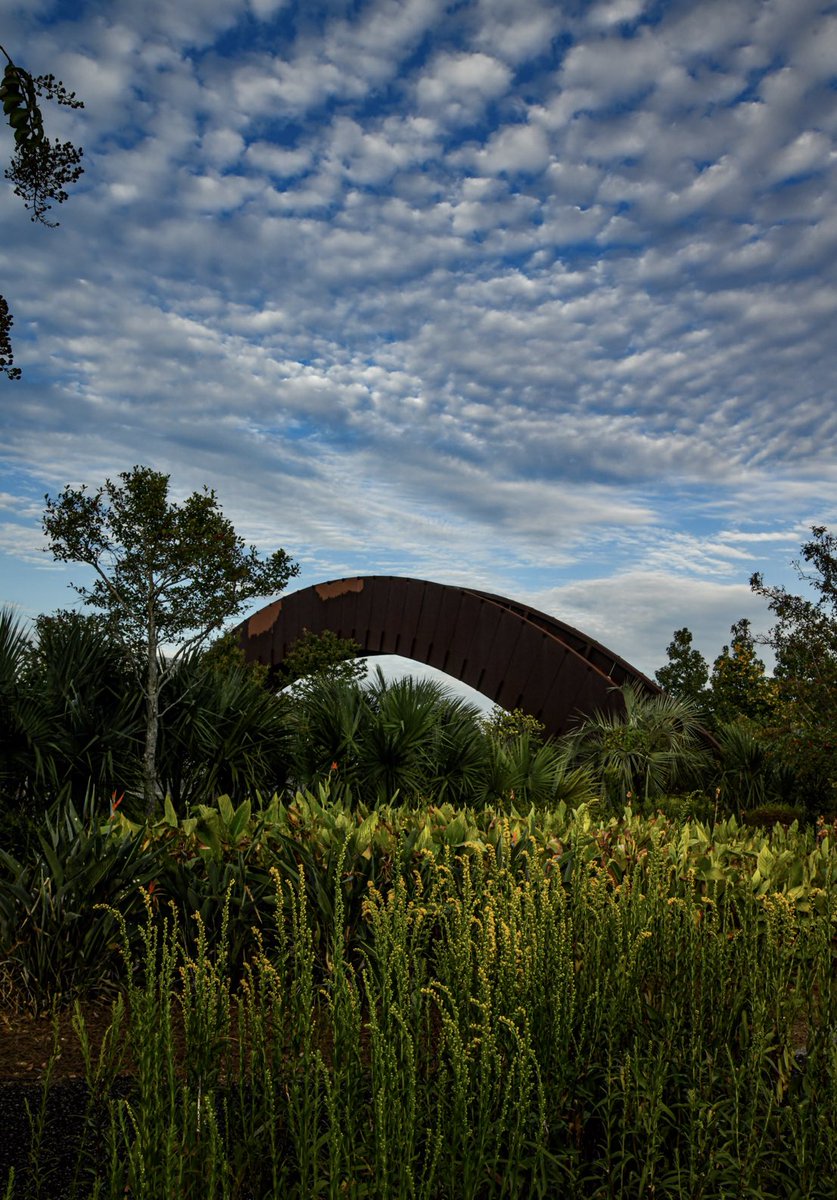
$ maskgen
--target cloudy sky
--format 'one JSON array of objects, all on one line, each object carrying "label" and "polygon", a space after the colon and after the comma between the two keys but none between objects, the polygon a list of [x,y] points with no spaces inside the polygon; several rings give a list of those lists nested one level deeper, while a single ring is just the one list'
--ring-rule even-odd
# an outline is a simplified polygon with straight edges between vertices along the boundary
[{"label": "cloudy sky", "polygon": [[783,583],[810,525],[837,522],[837,336],[837,79],[837,4],[810,0],[184,0],[0,0],[1,44],[32,73],[52,72],[85,101],[84,111],[49,110],[48,131],[83,145],[86,171],[51,231],[32,224],[7,185],[0,189],[0,289],[11,305],[20,383],[1,380],[0,598],[28,616],[71,602],[68,571],[42,553],[42,497],[143,463],[170,473],[176,497],[209,483],[241,533],[266,552],[282,545],[301,565],[300,586],[351,574],[399,574],[482,588],[528,602],[590,633],[648,673],[662,664],[673,629],[686,624],[712,659],[741,615],[765,629],[769,614],[747,585],[753,570]]}]

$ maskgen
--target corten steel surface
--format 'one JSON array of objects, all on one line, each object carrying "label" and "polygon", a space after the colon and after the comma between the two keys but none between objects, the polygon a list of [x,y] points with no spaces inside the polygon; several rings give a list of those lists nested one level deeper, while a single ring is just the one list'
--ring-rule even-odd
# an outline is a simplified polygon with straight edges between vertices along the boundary
[{"label": "corten steel surface", "polygon": [[339,637],[355,639],[364,654],[398,654],[436,667],[472,686],[507,710],[521,708],[542,722],[550,734],[565,732],[575,716],[622,708],[621,697],[614,689],[631,680],[653,695],[661,689],[626,662],[579,631],[528,606],[476,590],[401,577],[371,576],[336,580],[302,589],[258,611],[236,630],[247,659],[277,669],[293,642],[307,630],[317,634],[329,629]]}]

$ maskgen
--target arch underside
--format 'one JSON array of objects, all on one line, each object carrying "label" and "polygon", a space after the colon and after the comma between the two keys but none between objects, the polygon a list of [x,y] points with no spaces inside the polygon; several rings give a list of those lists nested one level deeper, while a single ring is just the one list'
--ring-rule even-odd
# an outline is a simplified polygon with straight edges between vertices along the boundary
[{"label": "arch underside", "polygon": [[522,708],[544,724],[549,734],[558,735],[572,725],[574,718],[601,710],[621,709],[621,697],[613,689],[632,681],[651,694],[661,690],[632,666],[599,643],[553,617],[503,597],[472,589],[401,577],[369,576],[334,580],[302,589],[261,609],[238,627],[237,633],[247,659],[277,670],[291,645],[307,630],[317,634],[329,629],[339,637],[355,639],[365,655],[398,654],[439,669],[473,687],[505,709]]}]

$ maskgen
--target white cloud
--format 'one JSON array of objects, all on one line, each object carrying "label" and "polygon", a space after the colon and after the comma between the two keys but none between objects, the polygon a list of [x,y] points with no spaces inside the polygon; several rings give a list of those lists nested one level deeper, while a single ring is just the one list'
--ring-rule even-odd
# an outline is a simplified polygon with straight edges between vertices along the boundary
[{"label": "white cloud", "polygon": [[265,170],[271,175],[287,178],[306,172],[312,163],[313,155],[311,148],[306,146],[294,149],[284,149],[262,141],[249,144],[245,153],[247,161],[255,167]]},{"label": "white cloud", "polygon": [[602,0],[602,2],[593,6],[589,16],[590,24],[594,27],[607,28],[620,23],[631,22],[641,15],[645,5],[643,0]]},{"label": "white cloud", "polygon": [[522,124],[504,128],[492,137],[484,149],[475,156],[476,162],[481,169],[490,174],[523,172],[533,174],[542,172],[549,164],[550,156],[548,139],[544,131],[536,126]]},{"label": "white cloud", "polygon": [[272,19],[286,6],[287,0],[249,0],[251,10],[257,19],[263,21],[268,21]]},{"label": "white cloud", "polygon": [[416,86],[416,97],[420,111],[451,124],[465,124],[478,119],[489,101],[505,93],[511,80],[511,72],[505,64],[482,52],[467,54],[441,53],[421,75]]},{"label": "white cloud", "polygon": [[793,140],[773,161],[769,170],[770,179],[778,181],[814,170],[822,170],[828,167],[832,161],[835,153],[831,139],[820,133],[810,130],[806,130]]},{"label": "white cloud", "polygon": [[837,58],[837,17],[833,13],[809,23],[800,22],[796,29],[796,35],[791,53],[793,63],[801,68],[810,82],[833,81],[834,75],[834,65]]},{"label": "white cloud", "polygon": [[564,61],[560,76],[562,88],[585,90],[586,108],[599,109],[618,101],[624,101],[653,90],[656,79],[665,66],[668,56],[668,48],[664,39],[656,39],[648,33],[629,40],[614,38],[587,41],[571,48]]},{"label": "white cloud", "polygon": [[639,569],[620,572],[613,576],[585,580],[545,591],[538,596],[538,606],[600,641],[651,678],[666,661],[666,649],[676,628],[688,627],[694,635],[694,647],[702,653],[710,666],[728,638],[731,624],[742,617],[748,617],[757,631],[767,628],[769,617],[765,603],[753,594],[746,584],[716,582],[673,575],[660,571]]}]

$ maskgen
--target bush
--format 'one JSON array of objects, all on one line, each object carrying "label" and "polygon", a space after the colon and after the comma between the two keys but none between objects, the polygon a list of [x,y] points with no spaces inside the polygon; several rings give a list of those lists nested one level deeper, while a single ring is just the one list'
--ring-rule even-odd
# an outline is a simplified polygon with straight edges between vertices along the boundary
[{"label": "bush", "polygon": [[144,831],[117,837],[95,817],[95,799],[91,793],[80,815],[70,801],[56,802],[36,832],[36,841],[28,839],[20,858],[0,849],[0,954],[6,961],[9,979],[19,997],[38,1009],[55,997],[64,1001],[78,994],[106,990],[119,975],[120,960],[113,947],[118,928],[111,913],[98,910],[96,905],[117,905],[124,914],[133,916],[143,911],[140,886],[149,884],[157,872],[163,846],[146,847]]},{"label": "bush", "polygon": [[742,820],[747,826],[771,829],[777,824],[789,827],[796,821],[801,828],[809,821],[808,814],[804,808],[790,805],[775,803],[765,803],[742,813]]}]

